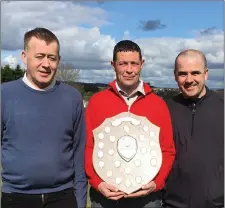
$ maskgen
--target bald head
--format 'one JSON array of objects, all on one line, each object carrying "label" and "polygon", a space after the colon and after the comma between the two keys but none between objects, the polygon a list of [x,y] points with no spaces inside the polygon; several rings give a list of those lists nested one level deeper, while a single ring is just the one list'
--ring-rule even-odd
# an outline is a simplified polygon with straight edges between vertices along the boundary
[{"label": "bald head", "polygon": [[198,59],[199,58],[202,63],[203,68],[206,69],[207,69],[207,61],[205,56],[201,51],[193,49],[187,49],[189,50],[185,50],[179,53],[175,60],[175,72],[179,67],[179,59],[182,58]]},{"label": "bald head", "polygon": [[207,64],[205,56],[202,52],[197,50],[190,49],[182,52],[178,55],[175,61],[175,66],[174,73],[175,79],[178,84],[178,86],[184,97],[185,98],[194,99],[199,98],[205,95],[206,91],[205,82],[206,81],[208,77],[208,73]]}]

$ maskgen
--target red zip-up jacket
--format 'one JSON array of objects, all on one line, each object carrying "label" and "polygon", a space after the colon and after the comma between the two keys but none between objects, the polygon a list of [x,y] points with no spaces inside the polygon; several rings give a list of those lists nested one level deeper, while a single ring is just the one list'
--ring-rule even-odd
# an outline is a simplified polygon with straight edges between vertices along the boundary
[{"label": "red zip-up jacket", "polygon": [[[144,87],[145,95],[140,95],[134,102],[131,106],[129,111],[134,114],[147,117],[149,121],[156,125],[160,127],[160,136],[159,140],[162,153],[162,165],[158,173],[154,179],[156,186],[155,192],[163,188],[165,184],[165,181],[172,167],[174,161],[175,153],[175,148],[173,139],[172,126],[169,111],[165,102],[160,97],[153,93],[152,89],[150,88],[148,84],[144,83]],[[88,179],[91,186],[97,190],[98,190],[98,185],[103,181],[97,174],[94,169],[92,161],[92,157],[94,144],[94,140],[92,131],[97,127],[103,123],[106,118],[112,117],[120,113],[128,111],[128,106],[123,98],[119,94],[116,88],[115,81],[109,83],[109,88],[101,92],[96,93],[89,101],[86,111],[86,130],[87,135],[85,154],[85,168]]]}]

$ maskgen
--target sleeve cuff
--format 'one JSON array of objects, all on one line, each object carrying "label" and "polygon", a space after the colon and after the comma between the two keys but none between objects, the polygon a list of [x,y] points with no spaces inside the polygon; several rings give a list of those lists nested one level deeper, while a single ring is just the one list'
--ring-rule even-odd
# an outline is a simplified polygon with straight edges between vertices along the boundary
[{"label": "sleeve cuff", "polygon": [[156,178],[154,181],[156,185],[156,187],[154,191],[155,192],[159,191],[160,190],[165,186],[165,182],[164,181],[160,181],[160,180]]},{"label": "sleeve cuff", "polygon": [[102,179],[97,179],[92,183],[90,183],[93,188],[97,191],[99,191],[98,188],[99,184],[104,181],[100,180]]}]

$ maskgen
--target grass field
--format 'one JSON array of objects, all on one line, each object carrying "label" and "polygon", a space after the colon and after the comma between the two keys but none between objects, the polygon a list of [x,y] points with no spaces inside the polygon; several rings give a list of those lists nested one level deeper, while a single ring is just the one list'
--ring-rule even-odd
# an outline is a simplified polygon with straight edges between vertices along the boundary
[{"label": "grass field", "polygon": [[90,208],[91,206],[91,204],[89,196],[89,192],[90,186],[88,184],[88,193],[87,204],[86,208]]}]

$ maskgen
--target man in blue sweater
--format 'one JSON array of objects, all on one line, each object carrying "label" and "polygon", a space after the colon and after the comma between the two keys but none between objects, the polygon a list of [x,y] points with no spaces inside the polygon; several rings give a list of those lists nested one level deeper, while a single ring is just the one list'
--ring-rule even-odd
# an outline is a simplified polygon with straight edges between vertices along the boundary
[{"label": "man in blue sweater", "polygon": [[2,147],[2,183],[3,181],[2,192],[1,207],[4,208],[73,208],[86,206],[87,188],[87,181],[84,168],[85,127],[84,123],[82,98],[80,94],[76,89],[55,80],[55,76],[60,58],[59,52],[60,46],[58,39],[52,32],[44,28],[37,28],[26,33],[24,37],[24,50],[22,53],[22,60],[27,66],[27,70],[23,78],[18,80],[2,84],[1,90],[2,96],[1,114],[2,118],[1,143]]}]

